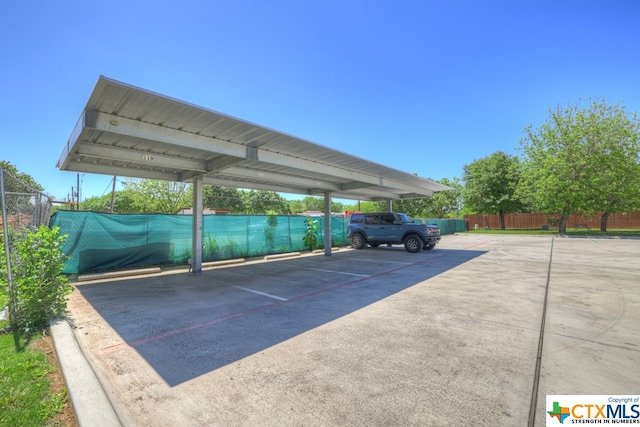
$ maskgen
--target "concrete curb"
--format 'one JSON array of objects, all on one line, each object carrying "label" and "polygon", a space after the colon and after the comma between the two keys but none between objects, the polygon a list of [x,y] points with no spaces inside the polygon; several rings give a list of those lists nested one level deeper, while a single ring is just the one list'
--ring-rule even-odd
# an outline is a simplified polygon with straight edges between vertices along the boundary
[{"label": "concrete curb", "polygon": [[101,427],[123,426],[102,385],[81,349],[69,324],[65,319],[51,325],[50,329],[56,352],[67,387],[68,392],[79,426]]},{"label": "concrete curb", "polygon": [[160,273],[161,269],[158,267],[153,267],[151,268],[140,269],[132,270],[126,270],[92,274],[80,275],[77,278],[77,282],[89,281],[103,279],[123,277],[151,274]]},{"label": "concrete curb", "polygon": [[205,269],[205,268],[209,269],[222,266],[241,264],[246,262],[246,258],[236,258],[238,259],[233,259],[216,261],[206,262],[202,263],[202,268]]},{"label": "concrete curb", "polygon": [[288,258],[292,257],[301,256],[301,252],[292,252],[288,253],[276,254],[268,255],[264,256],[264,260],[274,260]]},{"label": "concrete curb", "polygon": [[[312,251],[313,254],[320,254],[324,253],[324,249],[317,249]],[[340,251],[341,248],[339,247],[332,247],[331,249],[331,253],[332,252]]]}]

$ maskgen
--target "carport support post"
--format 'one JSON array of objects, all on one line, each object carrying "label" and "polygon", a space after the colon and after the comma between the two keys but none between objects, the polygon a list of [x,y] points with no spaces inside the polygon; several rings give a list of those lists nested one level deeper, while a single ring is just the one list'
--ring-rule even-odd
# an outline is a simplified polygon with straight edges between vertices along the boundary
[{"label": "carport support post", "polygon": [[203,240],[202,231],[203,216],[202,199],[203,192],[202,190],[203,182],[202,177],[195,177],[193,180],[193,201],[192,208],[193,212],[192,219],[192,251],[191,274],[200,275],[202,271],[202,244]]},{"label": "carport support post", "polygon": [[[393,201],[390,199],[386,199],[386,211],[389,213],[393,212]],[[392,245],[391,244],[387,244],[387,247],[392,247]]]},{"label": "carport support post", "polygon": [[324,216],[325,220],[324,235],[324,256],[331,256],[332,242],[332,227],[331,204],[331,192],[324,192]]}]

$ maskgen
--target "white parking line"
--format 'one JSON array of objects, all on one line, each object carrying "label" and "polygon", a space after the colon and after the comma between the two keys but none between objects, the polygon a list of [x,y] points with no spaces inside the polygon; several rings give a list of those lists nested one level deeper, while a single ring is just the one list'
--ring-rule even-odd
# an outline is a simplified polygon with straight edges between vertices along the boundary
[{"label": "white parking line", "polygon": [[366,258],[349,258],[353,260],[366,261],[378,263],[382,263],[401,264],[405,265],[414,264],[410,262],[390,261],[381,260]]},{"label": "white parking line", "polygon": [[247,288],[240,286],[234,286],[234,287],[242,290],[271,298],[281,301],[287,301],[288,299],[286,298],[267,293]]},{"label": "white parking line", "polygon": [[304,269],[318,271],[330,273],[334,273],[338,274],[354,276],[363,277],[372,277],[369,275],[359,274],[346,272],[330,270],[314,268],[307,267],[303,267],[300,269]]}]

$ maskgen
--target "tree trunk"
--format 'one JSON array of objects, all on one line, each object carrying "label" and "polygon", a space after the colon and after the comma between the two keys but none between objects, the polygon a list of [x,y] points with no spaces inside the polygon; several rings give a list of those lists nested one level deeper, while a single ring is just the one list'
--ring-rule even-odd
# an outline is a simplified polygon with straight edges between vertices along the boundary
[{"label": "tree trunk", "polygon": [[566,234],[566,228],[567,224],[568,216],[561,215],[559,225],[559,234]]},{"label": "tree trunk", "polygon": [[505,230],[505,213],[503,209],[501,209],[499,210],[500,220],[501,230]]},{"label": "tree trunk", "polygon": [[600,231],[602,232],[606,232],[607,230],[607,226],[608,218],[610,214],[610,212],[604,212],[601,218]]}]

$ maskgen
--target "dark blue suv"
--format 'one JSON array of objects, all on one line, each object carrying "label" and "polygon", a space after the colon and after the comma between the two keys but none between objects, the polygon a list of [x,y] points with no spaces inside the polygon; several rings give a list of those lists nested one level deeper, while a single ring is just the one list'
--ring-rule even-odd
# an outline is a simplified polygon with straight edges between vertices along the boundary
[{"label": "dark blue suv", "polygon": [[418,253],[421,249],[432,250],[441,239],[439,226],[433,225],[427,225],[411,221],[405,213],[355,213],[351,216],[348,228],[348,237],[351,242],[351,246],[356,249],[363,249],[367,243],[374,248],[382,244],[404,244],[405,249],[411,253]]}]

